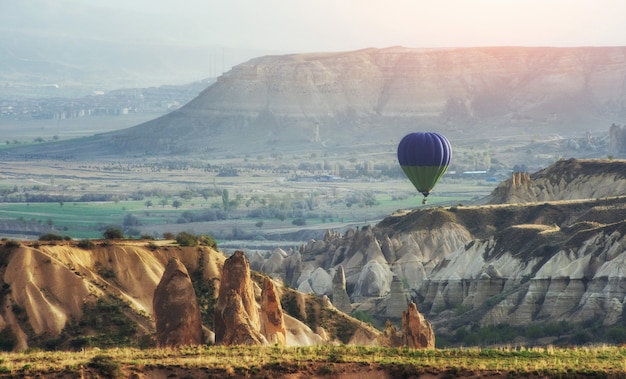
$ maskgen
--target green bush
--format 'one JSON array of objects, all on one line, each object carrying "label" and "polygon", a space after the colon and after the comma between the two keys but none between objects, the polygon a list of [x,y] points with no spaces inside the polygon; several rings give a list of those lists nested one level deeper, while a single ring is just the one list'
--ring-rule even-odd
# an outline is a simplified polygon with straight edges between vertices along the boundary
[{"label": "green bush", "polygon": [[106,239],[122,239],[124,238],[124,234],[122,230],[118,227],[116,226],[108,226],[104,232],[103,233],[103,237]]},{"label": "green bush", "polygon": [[77,243],[77,245],[78,247],[84,249],[90,249],[94,248],[95,245],[91,240],[85,239],[82,240]]},{"label": "green bush", "polygon": [[302,226],[306,225],[306,219],[302,218],[297,218],[292,221],[292,224],[298,226]]},{"label": "green bush", "polygon": [[21,244],[19,241],[13,240],[7,240],[5,243],[5,247],[10,248],[16,248],[21,246]]},{"label": "green bush", "polygon": [[373,317],[370,313],[363,311],[357,311],[350,315],[351,316],[363,322],[368,323],[372,325],[374,325],[374,321],[375,321]]},{"label": "green bush", "polygon": [[198,241],[196,236],[190,233],[186,232],[179,232],[176,236],[176,242],[181,246],[186,246],[191,247],[196,246],[198,245]]},{"label": "green bush", "polygon": [[208,246],[214,249],[217,249],[218,247],[216,242],[213,237],[212,237],[208,235],[203,235],[198,238],[200,245],[204,246]]},{"label": "green bush", "polygon": [[41,235],[38,240],[41,241],[61,241],[65,238],[62,236],[58,235],[54,233],[47,233],[42,235]]},{"label": "green bush", "polygon": [[179,232],[176,236],[176,242],[181,246],[187,246],[191,247],[200,245],[203,246],[208,246],[217,249],[217,244],[215,240],[211,236],[205,235],[198,236],[188,232]]}]

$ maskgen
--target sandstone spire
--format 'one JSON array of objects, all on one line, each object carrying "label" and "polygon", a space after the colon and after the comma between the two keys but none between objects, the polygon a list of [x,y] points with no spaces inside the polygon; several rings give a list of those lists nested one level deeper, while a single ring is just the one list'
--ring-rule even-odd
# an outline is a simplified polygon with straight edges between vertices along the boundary
[{"label": "sandstone spire", "polygon": [[346,291],[346,282],[345,273],[342,265],[338,265],[337,269],[333,278],[332,285],[332,302],[335,307],[339,310],[348,314],[352,312],[352,306],[349,298]]},{"label": "sandstone spire", "polygon": [[403,311],[402,316],[402,330],[405,341],[405,345],[411,348],[422,348],[431,349],[435,347],[435,336],[431,325],[417,309],[415,303],[411,301],[408,306],[407,311]]},{"label": "sandstone spire", "polygon": [[[252,340],[258,340],[260,335],[260,319],[254,296],[254,289],[250,274],[249,264],[243,252],[238,250],[232,256],[225,260],[221,279],[220,288],[214,314],[215,343],[228,345],[233,344],[247,344]],[[247,333],[248,337],[243,336]]]},{"label": "sandstone spire", "polygon": [[277,344],[281,346],[286,345],[286,330],[283,315],[282,307],[273,282],[269,278],[265,277],[263,281],[263,285],[261,297],[261,332],[270,344]]},{"label": "sandstone spire", "polygon": [[193,286],[186,268],[177,258],[170,260],[161,279],[154,293],[153,302],[154,314],[156,325],[156,341],[158,347],[189,345],[198,345],[202,343],[202,329],[200,312]]}]

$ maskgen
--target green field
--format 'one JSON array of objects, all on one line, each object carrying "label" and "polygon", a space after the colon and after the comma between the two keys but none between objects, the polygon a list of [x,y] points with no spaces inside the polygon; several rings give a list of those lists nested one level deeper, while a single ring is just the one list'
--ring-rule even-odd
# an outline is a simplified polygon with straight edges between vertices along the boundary
[{"label": "green field", "polygon": [[[278,229],[283,228],[294,228],[293,220],[301,218],[288,215],[282,220],[263,218],[254,218],[246,216],[253,208],[240,205],[235,209],[230,211],[226,220],[218,220],[188,225],[178,222],[184,211],[196,214],[212,210],[221,210],[219,204],[222,199],[196,197],[186,200],[180,200],[180,208],[175,208],[172,204],[175,199],[169,199],[167,204],[161,205],[162,199],[154,197],[140,200],[97,202],[0,203],[0,220],[16,220],[21,223],[34,223],[51,226],[55,233],[77,239],[102,237],[102,232],[108,225],[116,225],[126,229],[125,219],[130,213],[138,221],[138,225],[130,225],[135,231],[158,237],[165,231],[175,232],[181,230],[203,228],[195,231],[210,234],[212,230],[237,227],[257,233],[263,230],[256,224],[261,221],[266,228]],[[300,225],[302,229],[330,224],[344,223],[349,224],[358,223],[371,224],[400,209],[410,209],[422,207],[420,194],[397,198],[387,194],[375,195],[374,205],[355,204],[349,207],[343,203],[329,205],[323,204],[309,212],[304,212],[305,225]],[[433,196],[428,199],[428,206],[449,205],[471,200],[471,195],[465,196],[443,197]],[[152,207],[145,206],[148,201],[152,202]]]}]

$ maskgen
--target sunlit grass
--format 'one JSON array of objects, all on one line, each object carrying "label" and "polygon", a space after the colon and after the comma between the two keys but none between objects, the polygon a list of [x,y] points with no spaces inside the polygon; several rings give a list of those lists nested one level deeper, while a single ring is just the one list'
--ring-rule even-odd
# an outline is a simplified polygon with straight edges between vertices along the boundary
[{"label": "sunlit grass", "polygon": [[571,374],[593,374],[604,373],[612,375],[626,374],[626,348],[606,346],[567,348],[546,347],[482,349],[478,348],[455,349],[416,350],[405,348],[386,348],[355,346],[325,346],[304,347],[226,347],[204,346],[143,350],[126,348],[102,350],[85,350],[77,352],[43,351],[34,351],[18,353],[0,353],[0,371],[15,374],[27,370],[31,372],[58,372],[87,366],[97,356],[102,356],[127,368],[137,368],[171,366],[190,368],[231,369],[244,371],[275,364],[296,365],[306,362],[355,363],[403,366],[441,370],[449,370],[453,368],[469,370],[490,370],[520,373],[542,373],[548,375]]}]

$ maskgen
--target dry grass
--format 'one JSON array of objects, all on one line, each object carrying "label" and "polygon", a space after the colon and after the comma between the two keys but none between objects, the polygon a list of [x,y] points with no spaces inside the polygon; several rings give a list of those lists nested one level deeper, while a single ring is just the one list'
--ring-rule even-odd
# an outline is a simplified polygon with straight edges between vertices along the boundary
[{"label": "dry grass", "polygon": [[125,348],[105,350],[92,349],[75,352],[52,352],[36,351],[0,354],[0,375],[46,375],[77,372],[89,367],[96,371],[114,373],[140,372],[166,368],[183,368],[187,370],[208,370],[213,372],[249,374],[260,370],[271,371],[281,368],[293,371],[315,364],[323,364],[330,369],[335,364],[353,364],[390,370],[395,369],[427,370],[431,372],[468,371],[490,371],[551,376],[594,375],[621,377],[626,374],[626,348],[606,346],[571,348],[539,347],[535,348],[459,349],[413,350],[406,348],[384,348],[341,345],[343,346],[283,347],[227,347],[205,346],[142,350]]}]

